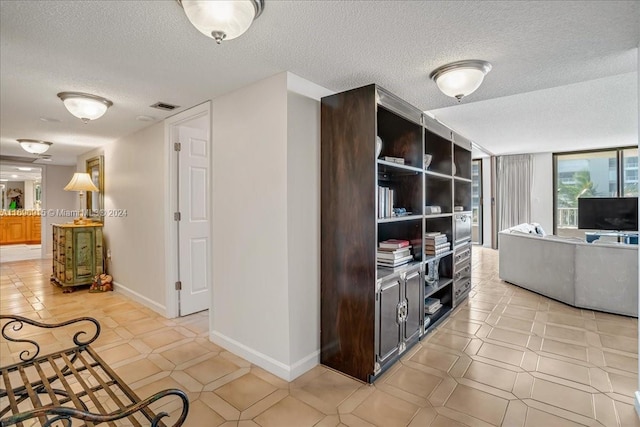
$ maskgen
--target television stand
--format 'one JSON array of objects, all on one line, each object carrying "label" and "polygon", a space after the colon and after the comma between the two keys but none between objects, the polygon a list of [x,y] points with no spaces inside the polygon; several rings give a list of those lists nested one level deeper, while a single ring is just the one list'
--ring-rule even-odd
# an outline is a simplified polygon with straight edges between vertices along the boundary
[{"label": "television stand", "polygon": [[602,237],[616,237],[619,243],[634,244],[638,244],[638,232],[633,232],[603,231],[597,231],[593,232],[585,232],[586,243],[592,243]]}]

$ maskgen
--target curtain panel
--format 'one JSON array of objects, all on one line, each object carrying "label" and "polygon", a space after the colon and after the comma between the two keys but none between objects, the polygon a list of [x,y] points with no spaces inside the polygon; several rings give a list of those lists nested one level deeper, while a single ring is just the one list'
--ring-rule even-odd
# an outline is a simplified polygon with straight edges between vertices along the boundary
[{"label": "curtain panel", "polygon": [[499,156],[497,164],[498,226],[498,231],[503,230],[521,223],[529,223],[531,219],[531,192],[533,179],[532,162],[532,156],[528,154],[518,155]]}]

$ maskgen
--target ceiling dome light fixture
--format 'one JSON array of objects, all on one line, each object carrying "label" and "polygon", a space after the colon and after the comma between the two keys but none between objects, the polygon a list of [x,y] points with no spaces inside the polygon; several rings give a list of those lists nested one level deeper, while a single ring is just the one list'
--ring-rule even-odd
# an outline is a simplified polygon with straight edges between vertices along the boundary
[{"label": "ceiling dome light fixture", "polygon": [[264,9],[264,0],[176,0],[183,8],[190,22],[203,34],[214,39],[219,45],[224,40],[230,40],[238,37],[248,30],[254,20],[258,18]]},{"label": "ceiling dome light fixture", "polygon": [[28,139],[17,139],[17,141],[24,150],[32,154],[41,154],[45,152],[49,149],[52,144],[51,142],[44,141],[40,140]]},{"label": "ceiling dome light fixture", "polygon": [[77,92],[62,92],[57,94],[57,95],[63,102],[68,111],[73,115],[81,119],[86,124],[88,121],[97,119],[103,116],[109,107],[113,105],[112,101],[95,95]]},{"label": "ceiling dome light fixture", "polygon": [[474,92],[483,82],[484,76],[493,68],[489,62],[480,60],[463,60],[444,65],[432,71],[429,77],[436,82],[437,86],[445,95],[456,98],[460,101],[464,97]]}]

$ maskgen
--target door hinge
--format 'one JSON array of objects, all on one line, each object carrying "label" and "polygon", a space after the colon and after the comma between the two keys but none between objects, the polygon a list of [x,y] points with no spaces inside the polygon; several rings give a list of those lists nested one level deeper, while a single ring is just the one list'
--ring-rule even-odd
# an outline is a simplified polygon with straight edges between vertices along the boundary
[{"label": "door hinge", "polygon": [[174,221],[181,221],[181,213],[179,212],[175,212],[174,215]]},{"label": "door hinge", "polygon": [[174,142],[174,151],[178,151],[177,152],[181,151],[181,144],[180,142],[176,142],[175,144]]},{"label": "door hinge", "polygon": [[176,281],[175,284],[175,290],[182,290],[182,282],[180,281]]}]

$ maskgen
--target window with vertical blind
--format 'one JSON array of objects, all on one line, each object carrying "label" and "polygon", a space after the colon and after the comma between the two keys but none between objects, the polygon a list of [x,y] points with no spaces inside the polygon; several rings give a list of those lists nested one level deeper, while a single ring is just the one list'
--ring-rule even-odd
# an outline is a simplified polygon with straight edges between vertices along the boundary
[{"label": "window with vertical blind", "polygon": [[584,237],[584,230],[578,230],[578,197],[611,197],[638,196],[638,148],[612,148],[608,149],[554,154],[554,234],[562,236]]}]

